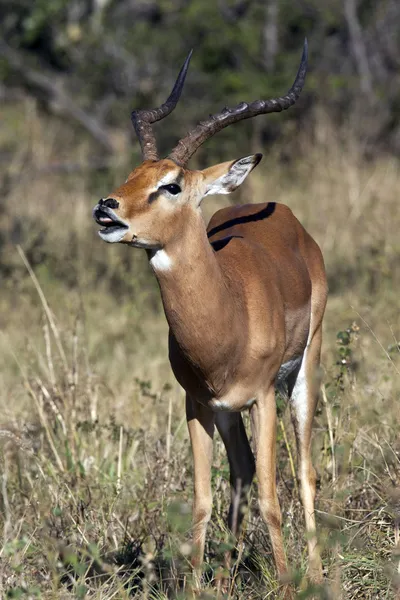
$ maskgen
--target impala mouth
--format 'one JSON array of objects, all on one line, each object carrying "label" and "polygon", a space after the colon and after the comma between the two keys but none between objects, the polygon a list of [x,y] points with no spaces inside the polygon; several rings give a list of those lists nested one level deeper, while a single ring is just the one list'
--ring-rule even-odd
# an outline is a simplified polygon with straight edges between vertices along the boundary
[{"label": "impala mouth", "polygon": [[97,205],[93,210],[93,216],[97,224],[103,227],[98,233],[103,240],[107,242],[118,242],[122,240],[129,228],[129,225],[117,216],[113,210],[108,207]]}]

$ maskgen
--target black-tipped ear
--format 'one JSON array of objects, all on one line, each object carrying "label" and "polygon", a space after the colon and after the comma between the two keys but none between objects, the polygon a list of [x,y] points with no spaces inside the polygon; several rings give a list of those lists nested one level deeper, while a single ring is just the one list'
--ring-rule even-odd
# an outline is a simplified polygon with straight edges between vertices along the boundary
[{"label": "black-tipped ear", "polygon": [[[263,156],[260,152],[256,154],[241,158],[237,160],[232,163],[231,170],[240,171],[245,172],[245,177],[258,165],[261,160]],[[243,182],[241,180],[238,185]]]},{"label": "black-tipped ear", "polygon": [[258,153],[254,155],[255,161],[253,168],[255,168],[261,161],[263,157],[263,154],[259,153]]}]

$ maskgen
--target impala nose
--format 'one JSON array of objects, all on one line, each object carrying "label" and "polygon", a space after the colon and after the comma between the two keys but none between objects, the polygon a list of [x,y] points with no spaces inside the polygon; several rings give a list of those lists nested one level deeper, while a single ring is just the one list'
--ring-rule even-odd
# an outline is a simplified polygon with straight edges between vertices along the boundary
[{"label": "impala nose", "polygon": [[99,207],[104,206],[108,207],[112,209],[115,209],[119,207],[119,202],[116,200],[112,198],[107,198],[109,199],[101,199],[99,202]]}]

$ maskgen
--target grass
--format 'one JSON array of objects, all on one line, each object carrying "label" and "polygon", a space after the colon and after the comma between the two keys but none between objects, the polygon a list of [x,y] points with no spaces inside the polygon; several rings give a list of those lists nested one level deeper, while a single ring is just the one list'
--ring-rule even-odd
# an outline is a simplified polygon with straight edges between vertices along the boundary
[{"label": "grass", "polygon": [[[38,118],[28,106],[24,147],[3,134],[0,143],[7,146],[12,157],[4,173],[0,232],[2,292],[0,299],[0,440],[2,445],[0,495],[0,596],[7,598],[163,598],[191,597],[190,555],[190,508],[192,497],[192,465],[184,414],[183,394],[170,373],[167,357],[167,329],[154,280],[141,253],[128,248],[107,246],[98,240],[89,213],[93,203],[127,175],[129,159],[125,155],[110,169],[93,173],[40,173],[40,169],[56,158],[74,156],[87,160],[88,150],[70,139],[61,125]],[[295,457],[294,437],[285,405],[280,406],[280,425],[278,429],[278,486],[284,521],[283,529],[288,556],[299,598],[367,599],[400,597],[398,529],[400,513],[400,467],[399,420],[400,372],[398,290],[399,281],[399,163],[392,157],[363,160],[362,151],[329,127],[327,120],[316,120],[312,130],[299,139],[301,158],[288,164],[281,161],[279,149],[265,160],[233,202],[266,198],[287,203],[323,248],[331,291],[326,316],[322,363],[324,376],[314,429],[313,450],[318,476],[317,518],[326,579],[323,588],[314,591],[305,584],[306,558],[302,510],[292,473],[291,457]],[[251,492],[250,510],[229,597],[255,599],[280,597],[268,537],[258,514],[256,483]],[[220,439],[216,439],[213,474],[214,508],[207,539],[203,598],[223,597],[218,589],[223,553],[230,541],[224,524],[229,494],[227,461]],[[210,199],[204,209],[209,215],[223,201]]]}]

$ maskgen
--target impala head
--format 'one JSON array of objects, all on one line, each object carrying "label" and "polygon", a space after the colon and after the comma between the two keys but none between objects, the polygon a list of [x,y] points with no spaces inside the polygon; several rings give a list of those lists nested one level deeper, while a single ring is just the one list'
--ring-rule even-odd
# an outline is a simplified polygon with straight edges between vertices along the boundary
[{"label": "impala head", "polygon": [[203,198],[209,194],[226,194],[235,190],[259,162],[262,156],[258,154],[219,164],[201,171],[190,170],[186,168],[188,161],[201,144],[223,128],[238,121],[262,114],[285,110],[295,103],[303,87],[307,65],[307,41],[305,41],[301,62],[295,81],[286,95],[273,99],[255,101],[249,104],[243,102],[233,109],[227,108],[203,121],[183,138],[166,159],[160,159],[157,152],[155,139],[151,126],[172,112],[180,98],[192,52],[187,57],[169,97],[161,107],[149,110],[133,111],[131,118],[142,149],[143,163],[131,172],[126,182],[111,193],[109,197],[100,200],[93,210],[94,220],[103,227],[99,232],[100,237],[107,242],[124,242],[140,248],[160,249],[179,232],[183,218],[187,218],[192,210],[197,210]]}]

